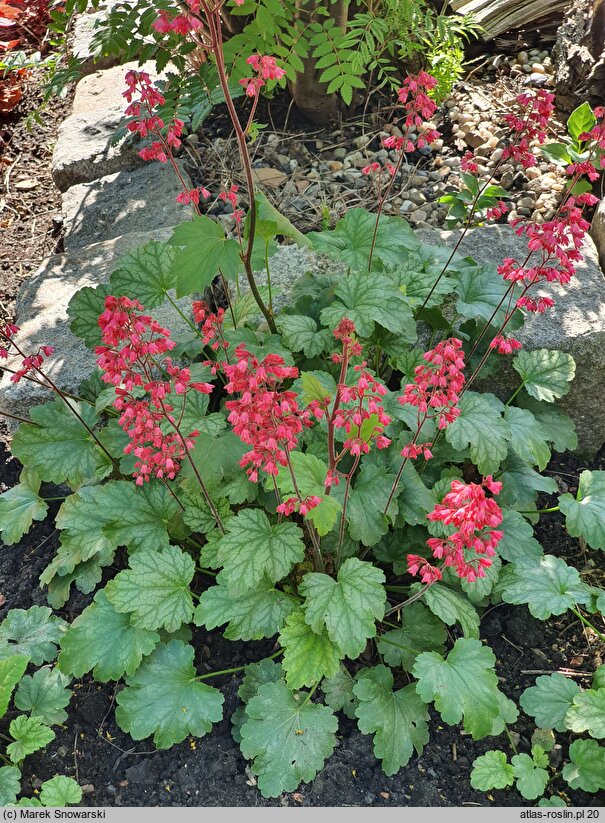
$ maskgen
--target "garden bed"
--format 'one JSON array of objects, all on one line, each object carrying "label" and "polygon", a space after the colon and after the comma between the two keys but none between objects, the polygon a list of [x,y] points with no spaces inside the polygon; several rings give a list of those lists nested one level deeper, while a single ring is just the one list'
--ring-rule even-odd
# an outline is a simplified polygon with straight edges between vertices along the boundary
[{"label": "garden bed", "polygon": [[[272,801],[261,798],[254,777],[232,737],[229,718],[239,702],[236,694],[242,678],[237,673],[212,680],[225,695],[225,717],[206,738],[188,739],[167,751],[156,752],[150,739],[136,743],[116,726],[113,711],[119,685],[95,683],[90,676],[75,682],[67,722],[56,728],[56,737],[46,750],[27,759],[24,769],[23,794],[35,794],[44,780],[60,772],[75,778],[84,790],[82,805],[169,806],[253,806],[257,805],[364,806],[516,806],[528,804],[515,790],[478,792],[469,783],[473,759],[495,746],[511,753],[506,737],[488,738],[476,743],[456,727],[448,727],[431,708],[430,741],[423,752],[391,778],[384,775],[373,754],[371,737],[360,734],[354,721],[341,718],[337,747],[316,779]],[[497,658],[496,670],[502,691],[514,699],[540,675],[560,671],[588,689],[593,671],[604,662],[605,648],[575,617],[567,615],[544,622],[532,618],[525,606],[500,605],[489,607],[481,618],[481,638],[489,643]],[[19,220],[2,234],[9,263],[2,276],[4,318],[9,317],[16,290],[48,252],[60,250],[60,229],[58,196],[50,183],[48,142],[53,129],[66,111],[58,105],[44,131],[36,129],[26,137],[23,120],[13,122],[10,142],[22,153],[14,180],[39,180],[30,192],[24,187],[11,193],[9,205],[19,213]],[[47,602],[37,580],[57,550],[58,536],[52,521],[59,504],[52,502],[48,519],[35,525],[19,545],[1,548],[0,593],[6,599],[0,610],[0,621],[8,610]],[[265,657],[275,650],[272,641],[233,643],[222,638],[221,632],[195,629],[192,643],[196,651],[195,665],[199,672],[239,667]],[[543,516],[535,535],[548,552],[576,567],[590,584],[603,587],[603,570],[597,567],[599,552],[585,551],[565,531],[561,514]],[[582,469],[605,469],[603,450],[589,467],[573,456],[553,460],[545,473],[555,478],[560,492],[575,493]],[[594,806],[600,798],[573,790],[558,776],[549,788],[549,795],[558,794],[572,805]],[[0,482],[2,491],[17,484],[19,467],[4,444],[1,455]],[[519,751],[530,751],[532,724],[524,717],[512,726]],[[59,615],[70,622],[93,600],[77,591]],[[570,737],[558,735],[561,746],[551,752],[551,766],[555,772],[566,759]],[[369,666],[376,662],[372,643],[360,659]],[[62,489],[44,485],[43,497],[61,497]],[[399,673],[397,687],[406,685],[406,675]],[[200,577],[195,590],[201,591],[206,583]],[[10,712],[2,722],[2,729],[14,716]],[[114,567],[106,570],[105,579],[113,575]],[[539,502],[546,507],[552,503],[546,498]],[[24,267],[14,274],[19,260]]]}]

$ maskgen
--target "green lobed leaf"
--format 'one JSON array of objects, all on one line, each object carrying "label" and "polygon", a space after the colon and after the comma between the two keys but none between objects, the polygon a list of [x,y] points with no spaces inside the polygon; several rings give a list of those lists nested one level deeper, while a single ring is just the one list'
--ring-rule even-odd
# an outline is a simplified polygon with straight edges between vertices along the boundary
[{"label": "green lobed leaf", "polygon": [[415,602],[401,609],[401,628],[390,630],[379,636],[377,640],[377,649],[387,664],[393,668],[400,666],[406,671],[411,671],[418,654],[427,651],[435,651],[442,653],[445,649],[446,632],[442,621],[436,617],[432,613],[426,606],[419,602]]},{"label": "green lobed leaf", "polygon": [[267,637],[271,637],[281,630],[287,617],[292,611],[295,605],[294,601],[284,593],[276,589],[268,579],[261,580],[257,588],[248,590],[235,599],[227,586],[223,585],[223,575],[219,574],[217,581],[219,585],[209,587],[202,595],[194,615],[195,624],[204,626],[210,630],[228,622],[224,635],[228,640],[257,640]]},{"label": "green lobed leaf", "polygon": [[458,284],[456,291],[458,298],[456,305],[457,312],[465,318],[487,321],[498,327],[504,319],[506,313],[505,306],[502,301],[510,285],[502,279],[491,265],[477,265],[470,267],[464,268],[457,274]]},{"label": "green lobed leaf", "polygon": [[434,490],[427,488],[411,461],[407,461],[402,473],[399,487],[396,493],[399,515],[408,525],[426,525],[426,514],[433,509],[437,501]]},{"label": "green lobed leaf", "polygon": [[235,240],[227,239],[221,224],[205,216],[196,216],[191,220],[176,227],[168,243],[177,248],[170,273],[176,278],[177,298],[196,292],[203,292],[206,287],[210,286],[215,276],[220,272],[227,278],[236,276],[240,267],[240,246]]},{"label": "green lobed leaf", "polygon": [[511,725],[517,721],[519,714],[516,704],[499,691],[498,695],[499,711],[498,715],[494,721],[491,732],[491,736],[497,736],[505,731],[506,727]]},{"label": "green lobed leaf", "polygon": [[573,380],[575,373],[575,363],[573,357],[566,353],[555,350],[540,349],[530,351],[522,350],[516,354],[513,360],[513,366],[522,378],[524,387],[530,396],[540,401],[545,401],[551,403],[569,392],[569,383]]},{"label": "green lobed leaf", "polygon": [[506,406],[504,417],[510,428],[510,442],[515,452],[525,461],[537,465],[541,472],[550,461],[551,453],[546,440],[547,435],[539,423],[530,411],[512,406]]},{"label": "green lobed leaf", "polygon": [[[459,581],[461,587],[473,605],[486,605],[486,600],[492,592],[498,581],[502,565],[500,558],[496,556],[492,558],[490,566],[484,569],[484,575],[471,582],[464,578]],[[453,575],[454,579],[457,576]]]},{"label": "green lobed leaf", "polygon": [[176,251],[170,245],[156,241],[152,241],[134,249],[120,257],[110,279],[113,294],[126,296],[133,299],[138,299],[147,310],[157,307],[163,303],[168,292],[176,287],[176,277],[172,267]]},{"label": "green lobed leaf", "polygon": [[12,656],[5,659],[0,660],[0,719],[4,716],[7,710],[14,688],[21,679],[27,667],[29,661],[28,657],[22,654],[13,654]]},{"label": "green lobed leaf", "polygon": [[471,734],[474,740],[480,739],[490,734],[495,719],[499,713],[497,678],[494,671],[495,658],[491,650],[476,639],[458,638],[446,658],[435,652],[424,652],[417,657],[412,673],[417,678],[416,691],[426,703],[433,701],[444,722],[451,726],[463,721],[464,730]]},{"label": "green lobed leaf", "polygon": [[312,572],[305,575],[299,587],[299,593],[305,597],[305,620],[316,633],[320,634],[325,626],[329,637],[338,647],[343,654],[353,659],[357,658],[366,646],[367,639],[376,635],[376,620],[383,619],[386,597],[384,587],[385,577],[382,571],[370,563],[349,557],[341,566],[336,580],[325,574]]},{"label": "green lobed leaf", "polygon": [[283,792],[294,792],[300,783],[312,781],[336,746],[337,719],[329,708],[306,700],[306,692],[292,693],[283,682],[262,684],[255,696],[250,699],[246,707],[247,720],[241,727],[241,750],[245,758],[253,759],[252,770],[257,777],[259,789],[264,797],[277,797]]},{"label": "green lobed leaf", "polygon": [[569,749],[570,762],[563,767],[563,777],[572,789],[581,789],[588,792],[597,792],[601,789],[605,789],[605,747],[599,745],[595,740],[590,739],[574,740]]},{"label": "green lobed leaf", "polygon": [[232,595],[237,597],[256,587],[266,576],[273,583],[283,579],[290,571],[293,565],[303,560],[305,551],[301,528],[287,521],[279,524],[271,524],[266,514],[258,509],[243,509],[227,522],[227,534],[219,541],[217,553],[218,561],[223,567],[223,578]]},{"label": "green lobed leaf", "polygon": [[280,633],[279,640],[280,644],[284,650],[282,665],[286,675],[286,681],[290,689],[296,690],[306,686],[313,686],[325,677],[332,677],[339,671],[341,654],[337,648],[324,632],[318,634],[306,623],[303,611],[299,609],[291,613],[286,619],[285,624]]},{"label": "green lobed leaf", "polygon": [[[12,441],[12,451],[15,457],[27,467],[34,467],[42,481],[57,483],[67,482],[73,487],[103,478],[112,471],[111,461],[100,449],[86,429],[61,400],[54,401],[31,408],[30,417],[33,422],[20,425]],[[95,426],[98,418],[92,407],[87,404],[70,401],[90,429]]]},{"label": "green lobed leaf", "polygon": [[605,471],[596,471],[592,472],[587,470],[580,474],[579,486],[576,500],[568,493],[559,496],[559,508],[565,516],[565,522],[568,533],[573,537],[582,537],[591,547],[605,550]]},{"label": "green lobed leaf", "polygon": [[308,236],[302,233],[292,224],[290,220],[278,211],[271,203],[263,192],[258,191],[255,193],[256,207],[256,230],[264,239],[272,239],[278,235],[294,239],[296,243],[299,247],[311,247],[312,243]]},{"label": "green lobed leaf", "polygon": [[[328,468],[325,462],[312,454],[296,451],[291,454],[290,459],[299,492],[302,498],[310,496],[319,496],[322,502],[311,510],[305,517],[313,523],[319,535],[323,536],[327,534],[334,528],[342,508],[341,503],[334,494],[326,496],[324,482],[327,474]],[[277,485],[283,499],[296,495],[291,473],[287,467],[280,467],[279,473],[276,478]]]},{"label": "green lobed leaf", "polygon": [[56,658],[58,645],[67,628],[67,623],[59,617],[53,615],[50,608],[33,605],[28,610],[18,609],[12,609],[0,625],[0,660],[15,654],[26,655],[34,665],[39,666]]},{"label": "green lobed leaf", "polygon": [[573,701],[565,716],[565,724],[567,728],[576,733],[586,731],[595,739],[605,738],[605,687],[595,689],[591,689],[574,694]]},{"label": "green lobed leaf", "polygon": [[6,748],[7,754],[14,763],[19,763],[27,756],[43,748],[55,738],[55,733],[38,717],[29,717],[25,715],[19,715],[10,723],[9,733],[13,740]]},{"label": "green lobed leaf", "polygon": [[20,782],[21,774],[19,769],[16,766],[6,765],[0,767],[0,807],[8,806],[15,803],[17,796],[20,791]]},{"label": "green lobed leaf", "polygon": [[330,349],[334,339],[329,329],[318,329],[317,323],[312,317],[304,315],[290,315],[282,314],[277,322],[285,345],[291,350],[297,352],[302,351],[307,358],[313,358]]},{"label": "green lobed leaf", "polygon": [[82,789],[74,779],[63,775],[58,775],[46,781],[42,785],[40,793],[40,800],[43,807],[64,807],[80,803],[82,796]]},{"label": "green lobed leaf", "polygon": [[[363,466],[356,479],[355,484],[350,494],[347,509],[348,528],[351,538],[355,541],[360,541],[366,546],[374,546],[388,532],[389,521],[383,513],[396,475],[387,473],[375,465],[368,463]],[[388,515],[393,521],[398,512],[397,501],[395,497],[389,508]]]},{"label": "green lobed leaf", "polygon": [[570,136],[577,142],[580,135],[590,131],[596,123],[596,118],[589,103],[585,101],[575,108],[567,120],[567,129]]},{"label": "green lobed leaf", "polygon": [[567,805],[564,800],[560,797],[556,796],[552,796],[549,798],[541,798],[538,803],[538,807],[566,807]]},{"label": "green lobed leaf", "polygon": [[102,343],[101,331],[97,320],[105,308],[105,298],[112,294],[112,287],[108,284],[102,284],[95,287],[87,286],[78,290],[70,299],[67,309],[67,313],[70,319],[70,330],[77,337],[81,338],[87,347],[92,350]]},{"label": "green lobed leaf", "polygon": [[553,615],[561,614],[579,603],[587,603],[590,599],[590,591],[582,582],[576,569],[567,565],[563,559],[550,555],[537,559],[521,560],[507,566],[503,569],[498,588],[504,601],[516,605],[527,604],[530,612],[536,618],[544,620]]},{"label": "green lobed leaf", "polygon": [[219,690],[195,680],[196,674],[193,664],[194,648],[179,640],[173,640],[166,644],[159,645],[151,655],[145,659],[134,675],[127,678],[127,687],[117,694],[116,721],[121,729],[127,732],[137,741],[153,735],[154,744],[160,749],[166,749],[182,741],[189,735],[201,737],[210,731],[213,724],[222,720],[224,698]]},{"label": "green lobed leaf", "polygon": [[555,406],[534,399],[528,396],[520,395],[517,402],[525,409],[531,411],[543,430],[548,441],[552,443],[555,451],[562,452],[568,450],[573,451],[577,449],[578,441],[574,422],[568,415]]},{"label": "green lobed leaf", "polygon": [[[185,509],[182,514],[183,522],[194,532],[206,535],[217,527],[216,521],[197,483],[195,485],[187,483],[180,486],[178,496]],[[212,500],[224,524],[232,514],[228,500],[223,497]]]},{"label": "green lobed leaf", "polygon": [[[361,208],[347,209],[344,216],[332,231],[310,232],[307,235],[317,250],[337,257],[354,271],[367,272],[369,258],[376,221],[376,215]],[[406,250],[414,250],[418,248],[418,242],[408,224],[402,218],[382,216],[379,223],[374,247],[373,268],[380,262],[385,266],[390,265],[397,266]]]},{"label": "green lobed leaf", "polygon": [[425,591],[424,600],[429,609],[446,624],[452,626],[457,622],[460,626],[466,638],[478,638],[480,618],[475,608],[463,594],[440,583],[435,583]]},{"label": "green lobed leaf", "polygon": [[61,640],[61,650],[58,660],[58,666],[62,672],[80,678],[87,672],[92,671],[94,679],[100,682],[117,681],[125,675],[133,675],[144,657],[152,652],[161,639],[157,632],[131,625],[129,613],[119,613],[109,601],[104,590],[100,590],[95,596],[94,601],[74,620]]},{"label": "green lobed leaf", "polygon": [[592,683],[592,689],[598,689],[605,688],[605,664],[601,664],[603,665],[598,666],[593,674]]},{"label": "green lobed leaf", "polygon": [[502,789],[513,785],[515,777],[513,767],[509,764],[505,753],[498,750],[490,750],[483,755],[478,757],[474,760],[470,778],[471,786],[475,789],[486,792],[492,789]]},{"label": "green lobed leaf", "polygon": [[131,614],[131,622],[133,626],[144,629],[155,630],[163,627],[168,631],[175,631],[184,623],[190,622],[194,611],[191,593],[189,587],[195,572],[195,564],[192,558],[176,547],[170,546],[161,551],[151,552],[142,551],[130,557],[130,569],[119,573],[105,588],[107,598],[117,612]]},{"label": "green lobed leaf", "polygon": [[48,510],[47,504],[39,495],[40,481],[37,479],[24,477],[23,471],[20,483],[7,491],[0,495],[0,535],[4,544],[8,546],[18,543],[31,527],[34,520],[39,521],[44,519]]},{"label": "green lobed leaf", "polygon": [[38,670],[31,676],[26,676],[22,678],[15,696],[15,706],[22,711],[30,712],[31,716],[38,717],[47,725],[62,724],[67,718],[67,713],[64,709],[69,703],[73,692],[66,688],[71,680],[56,669],[43,668]]},{"label": "green lobed leaf", "polygon": [[468,391],[464,394],[460,402],[460,415],[445,431],[446,440],[458,451],[470,446],[471,458],[482,475],[495,474],[508,452],[507,441],[510,437],[510,428],[501,413],[505,406],[498,401],[499,409],[491,399],[493,395],[480,394]]},{"label": "green lobed leaf", "polygon": [[385,666],[380,665],[363,671],[352,690],[360,702],[355,711],[360,731],[365,734],[374,733],[374,755],[381,760],[384,773],[389,776],[394,775],[410,761],[414,748],[419,756],[430,739],[427,722],[429,718],[428,711],[417,693],[413,684],[393,692],[393,676],[391,670]]},{"label": "green lobed leaf", "polygon": [[498,503],[502,508],[509,507],[525,510],[535,508],[535,503],[539,490],[551,494],[558,492],[557,483],[553,477],[544,476],[522,462],[516,455],[509,453],[503,470],[498,479],[503,483],[503,487],[498,498]]},{"label": "green lobed leaf", "polygon": [[335,711],[342,710],[347,717],[351,719],[355,719],[355,712],[358,702],[353,690],[355,681],[346,668],[341,664],[339,669],[332,677],[326,678],[322,681],[322,688],[324,695],[326,704]]},{"label": "green lobed leaf", "polygon": [[498,529],[503,532],[503,536],[498,544],[497,549],[499,556],[505,560],[512,562],[541,557],[543,553],[541,545],[533,536],[533,528],[520,513],[511,509],[504,509],[503,514],[503,519]]},{"label": "green lobed leaf", "polygon": [[559,673],[554,673],[548,676],[544,675],[537,678],[534,686],[525,689],[520,698],[520,704],[524,712],[534,718],[537,726],[541,728],[552,729],[562,732],[567,728],[565,717],[576,695],[580,694],[580,689],[576,683]]},{"label": "green lobed leaf", "polygon": [[532,800],[538,798],[543,794],[550,779],[547,771],[536,763],[535,759],[524,753],[512,756],[511,760],[516,780],[516,786],[518,790],[524,798]]},{"label": "green lobed leaf", "polygon": [[371,337],[376,323],[392,332],[405,335],[412,340],[416,339],[415,324],[412,312],[401,291],[395,287],[392,281],[387,275],[376,273],[369,277],[365,272],[355,272],[340,279],[335,289],[335,295],[338,299],[321,311],[321,322],[330,329],[334,329],[344,316],[354,322],[358,336]]}]

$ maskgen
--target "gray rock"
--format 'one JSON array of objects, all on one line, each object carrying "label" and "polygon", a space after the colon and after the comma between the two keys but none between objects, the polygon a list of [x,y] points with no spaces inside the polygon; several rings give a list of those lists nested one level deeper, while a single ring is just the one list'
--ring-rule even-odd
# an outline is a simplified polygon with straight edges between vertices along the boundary
[{"label": "gray rock", "polygon": [[135,61],[102,70],[96,70],[91,74],[85,77],[77,83],[73,106],[73,113],[81,114],[107,108],[123,110],[128,105],[123,95],[126,88],[125,75],[128,70],[146,71],[152,80],[160,79],[165,74],[159,75],[155,69],[155,62],[150,61],[140,65]]},{"label": "gray rock", "polygon": [[122,109],[110,108],[95,111],[73,114],[64,121],[60,127],[51,165],[53,180],[61,192],[73,186],[82,183],[87,183],[97,179],[144,163],[138,156],[139,144],[131,139],[123,140],[116,146],[111,145],[113,136],[122,118]]},{"label": "gray rock", "polygon": [[150,162],[132,171],[123,171],[103,177],[95,181],[74,186],[63,194],[62,208],[66,226],[65,245],[66,252],[71,252],[94,243],[112,239],[128,233],[151,231],[159,227],[175,225],[187,219],[191,213],[191,208],[176,203],[176,196],[181,192],[181,187],[171,168],[156,162]]},{"label": "gray rock", "polygon": [[[570,353],[576,362],[576,374],[569,393],[557,402],[575,421],[579,441],[578,452],[593,456],[605,442],[605,416],[598,411],[605,407],[605,283],[594,242],[587,236],[583,248],[583,261],[577,266],[576,275],[567,286],[551,285],[539,293],[551,296],[555,301],[554,307],[544,314],[528,316],[523,328],[514,334],[528,350],[544,348],[561,350]],[[487,226],[469,230],[460,248],[460,254],[497,265],[507,256],[524,260],[527,253],[527,243],[508,226]],[[512,369],[499,371],[497,382],[481,381],[491,390],[506,397],[509,388],[518,385],[518,378]],[[459,231],[424,231],[419,234],[425,242],[452,247],[460,235]]]},{"label": "gray rock", "polygon": [[[75,256],[63,254],[48,258],[34,276],[25,283],[18,295],[16,305],[16,320],[20,328],[18,342],[26,353],[35,353],[40,345],[51,345],[55,347],[55,353],[45,361],[45,370],[61,389],[76,394],[80,382],[87,377],[95,365],[94,354],[70,332],[67,310],[70,299],[81,288],[107,282],[114,268],[117,258],[130,250],[151,240],[167,240],[174,229],[166,227],[151,232],[129,234],[83,249]],[[51,398],[51,392],[25,379],[15,385],[10,382],[10,376],[6,371],[0,383],[0,416],[3,411],[26,418],[30,408]],[[186,331],[186,323],[171,306],[166,305],[149,312],[175,333]],[[182,312],[190,310],[191,298],[180,301]],[[12,419],[6,418],[10,427]]]},{"label": "gray rock", "polygon": [[590,234],[598,252],[601,267],[605,270],[605,201],[601,200],[598,204],[595,211],[591,225]]},{"label": "gray rock", "polygon": [[115,65],[118,59],[115,55],[109,56],[95,55],[93,49],[93,42],[96,24],[106,18],[107,13],[104,9],[96,12],[78,16],[75,21],[71,46],[71,55],[81,61],[81,72],[85,74]]}]

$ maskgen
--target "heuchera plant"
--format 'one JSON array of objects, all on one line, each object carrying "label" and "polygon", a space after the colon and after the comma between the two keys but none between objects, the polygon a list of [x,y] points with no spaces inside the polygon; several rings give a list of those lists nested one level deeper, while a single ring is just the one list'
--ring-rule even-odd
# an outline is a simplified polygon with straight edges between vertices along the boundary
[{"label": "heuchera plant", "polygon": [[[247,187],[244,198],[235,184],[216,194],[188,184],[176,158],[184,123],[160,119],[161,94],[143,71],[126,74],[129,129],[150,141],[140,156],[172,165],[183,187],[179,202],[194,207],[195,217],[176,228],[169,243],[152,242],[122,257],[108,284],[81,290],[71,301],[72,330],[96,353],[98,369],[75,396],[65,394],[48,375],[49,346],[26,354],[12,325],[2,329],[4,363],[16,381],[30,378],[57,392],[54,400],[34,409],[15,434],[12,452],[25,466],[19,485],[0,497],[3,542],[14,544],[47,512],[41,483],[65,483],[70,488],[56,517],[61,547],[40,580],[56,610],[68,602],[73,586],[95,598],[61,635],[56,670],[64,675],[125,682],[116,697],[116,721],[136,741],[152,736],[160,749],[208,733],[223,714],[223,695],[209,680],[244,670],[232,729],[265,797],[276,796],[314,778],[335,747],[340,710],[371,735],[385,774],[393,775],[429,742],[428,706],[477,740],[500,735],[517,721],[518,708],[499,688],[493,652],[479,639],[480,613],[492,603],[526,604],[539,620],[570,610],[586,623],[605,612],[605,597],[561,558],[545,554],[533,535],[539,492],[557,493],[556,481],[541,474],[552,454],[578,445],[572,421],[553,404],[568,392],[575,368],[571,355],[546,349],[527,351],[513,335],[527,314],[547,311],[554,303],[547,284],[566,284],[573,277],[588,224],[581,211],[595,202],[583,180],[601,166],[605,141],[604,111],[583,106],[569,119],[576,143],[557,151],[567,167],[570,184],[553,219],[540,224],[515,223],[515,232],[528,240],[524,259],[506,258],[496,269],[457,255],[464,232],[451,252],[421,243],[404,220],[381,214],[407,152],[435,139],[431,76],[408,77],[400,91],[402,137],[384,141],[399,157],[393,167],[367,166],[379,189],[377,214],[352,208],[333,229],[302,235],[254,189],[247,145],[260,87],[283,73],[271,55],[251,55],[244,85],[253,107],[245,125],[235,112],[221,55],[220,8],[189,0],[186,12],[161,14],[155,28],[193,38],[213,56],[239,146]],[[286,306],[277,313],[269,263],[279,235],[340,260],[342,274],[306,273],[293,285]],[[584,471],[576,499],[567,493],[558,498],[569,534],[604,550],[605,473]],[[266,656],[255,664],[199,674],[194,627],[223,628],[228,640],[266,640]],[[552,95],[541,90],[519,96],[505,155],[529,167],[553,109]],[[493,753],[473,770],[473,786],[485,789],[531,778],[543,794],[548,783],[543,748],[530,755]],[[575,741],[562,777],[574,788],[605,789],[605,748],[592,739]],[[473,157],[465,158],[466,226],[486,207],[496,219],[507,209],[499,191],[472,176]],[[594,731],[591,710],[605,701],[602,676],[589,691],[570,694],[566,727],[603,738],[602,724]],[[233,239],[201,210],[213,196],[232,202],[236,223]],[[498,370],[509,364],[510,387],[502,398],[477,389],[495,363]],[[153,314],[164,303],[181,326],[176,335]],[[532,717],[541,710],[530,688],[520,703]],[[35,613],[30,631],[46,631],[51,615]],[[257,285],[253,270],[267,266],[267,286]],[[194,295],[190,314],[174,296]],[[12,650],[0,627],[0,657]],[[557,681],[545,687],[539,678],[535,689],[569,689]],[[549,712],[546,725],[564,722]]]}]

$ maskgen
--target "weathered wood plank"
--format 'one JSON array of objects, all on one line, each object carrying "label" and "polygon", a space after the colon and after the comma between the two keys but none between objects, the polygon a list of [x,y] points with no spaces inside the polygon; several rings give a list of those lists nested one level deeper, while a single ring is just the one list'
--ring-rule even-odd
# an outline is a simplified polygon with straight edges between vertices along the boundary
[{"label": "weathered wood plank", "polygon": [[460,14],[473,14],[475,18],[486,30],[483,36],[484,40],[489,40],[513,28],[519,28],[550,19],[562,18],[564,13],[571,4],[570,0],[450,0],[449,4],[452,10]]}]

